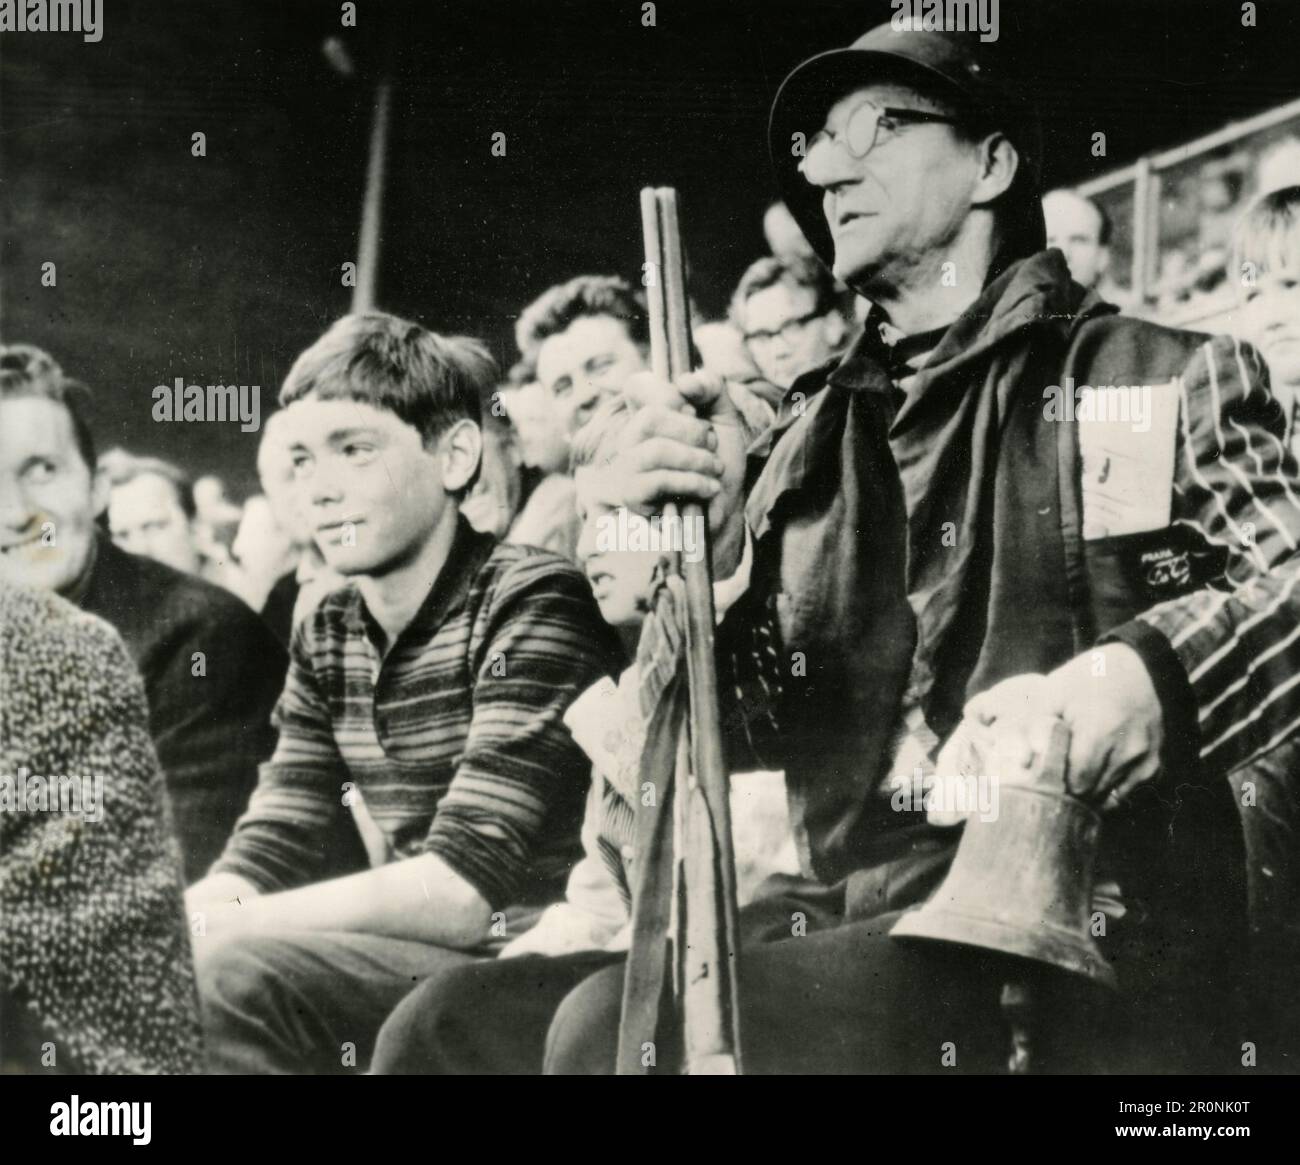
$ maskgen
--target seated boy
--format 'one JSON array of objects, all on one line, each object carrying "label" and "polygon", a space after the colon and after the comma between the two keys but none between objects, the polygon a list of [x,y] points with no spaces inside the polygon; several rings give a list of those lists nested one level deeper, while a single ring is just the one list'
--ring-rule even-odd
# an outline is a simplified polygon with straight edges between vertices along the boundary
[{"label": "seated boy", "polygon": [[[541,1073],[547,1028],[564,997],[591,973],[622,958],[629,945],[635,807],[639,798],[642,727],[638,706],[639,675],[633,665],[616,685],[606,677],[580,696],[565,713],[565,722],[594,765],[582,832],[585,855],[570,876],[565,900],[548,908],[535,927],[510,943],[496,961],[453,967],[425,981],[396,1008],[379,1034],[372,1069],[375,1073]],[[636,537],[619,538],[644,518],[614,513],[596,503],[588,475],[631,417],[625,398],[613,397],[573,437],[572,458],[581,531],[577,549],[605,620],[620,632],[631,655],[649,602],[659,549],[635,549]],[[798,862],[789,827],[782,773],[751,773],[733,783],[731,798],[739,898],[743,905],[770,874],[797,874]],[[728,599],[719,585],[714,596],[721,607]],[[683,537],[684,551],[696,544]]]},{"label": "seated boy", "polygon": [[[337,1071],[364,1067],[380,1023],[413,984],[437,969],[492,953],[558,896],[575,857],[587,769],[561,718],[572,699],[617,665],[618,650],[579,571],[556,556],[475,533],[458,511],[479,470],[479,394],[497,381],[492,360],[477,342],[442,337],[384,313],[344,317],[297,360],[280,392],[299,499],[327,564],[352,582],[329,595],[294,631],[289,675],[277,711],[279,743],[220,861],[188,895],[211,1070],[241,1072]],[[321,882],[331,831],[353,806],[373,868]]]}]

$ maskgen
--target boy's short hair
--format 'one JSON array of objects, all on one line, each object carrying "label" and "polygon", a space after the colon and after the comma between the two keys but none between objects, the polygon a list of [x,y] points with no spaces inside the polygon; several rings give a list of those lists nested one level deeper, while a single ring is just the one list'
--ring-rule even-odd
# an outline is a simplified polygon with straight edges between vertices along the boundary
[{"label": "boy's short hair", "polygon": [[118,447],[106,451],[99,460],[99,468],[105,475],[111,487],[119,487],[145,475],[155,475],[169,482],[174,488],[179,506],[187,519],[193,520],[198,516],[192,481],[182,469],[172,463],[159,458],[133,455],[124,449]]},{"label": "boy's short hair", "polygon": [[1237,224],[1234,235],[1234,269],[1240,287],[1244,281],[1244,264],[1252,264],[1258,274],[1277,268],[1291,268],[1300,271],[1300,186],[1289,186],[1269,193],[1256,200]]},{"label": "boy's short hair", "polygon": [[438,335],[418,324],[384,312],[344,315],[296,359],[278,395],[282,406],[312,395],[321,400],[352,399],[388,411],[418,430],[426,447],[456,422],[467,419],[481,425],[481,402],[499,383],[498,367],[483,343],[468,337]]},{"label": "boy's short hair", "polygon": [[643,348],[649,346],[649,323],[644,297],[623,279],[613,276],[584,275],[550,288],[523,310],[516,324],[516,343],[524,358],[531,361],[538,347],[548,337],[563,332],[579,318],[607,316],[623,321],[633,343]]},{"label": "boy's short hair", "polygon": [[631,420],[636,408],[631,398],[622,393],[618,393],[603,401],[587,421],[572,437],[570,443],[570,471],[575,474],[578,469],[593,465],[600,457],[601,453],[622,431]]},{"label": "boy's short hair", "polygon": [[95,444],[88,420],[92,400],[89,388],[81,382],[65,375],[60,365],[45,351],[33,345],[20,343],[0,346],[0,399],[31,397],[48,400],[62,406],[69,415],[79,453],[88,470],[94,473],[96,464]]},{"label": "boy's short hair", "polygon": [[729,314],[732,323],[744,333],[744,307],[750,297],[783,281],[813,292],[817,313],[824,315],[840,308],[840,297],[830,272],[816,260],[799,257],[780,258],[766,255],[752,263],[742,276],[732,297]]}]

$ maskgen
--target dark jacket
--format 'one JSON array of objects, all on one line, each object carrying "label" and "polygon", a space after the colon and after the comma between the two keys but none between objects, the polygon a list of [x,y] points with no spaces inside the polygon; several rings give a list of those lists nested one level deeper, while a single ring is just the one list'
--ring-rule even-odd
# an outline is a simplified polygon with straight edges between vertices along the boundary
[{"label": "dark jacket", "polygon": [[269,717],[284,684],[288,657],[264,624],[242,601],[223,589],[147,558],[129,554],[102,537],[81,608],[105,619],[119,631],[144,679],[150,714],[150,729],[161,765],[188,884],[203,876],[222,850],[255,785],[259,763],[269,758],[276,739]]},{"label": "dark jacket", "polygon": [[[1167,740],[1164,778],[1106,826],[1112,849],[1131,859],[1128,883],[1200,912],[1202,932],[1216,923],[1204,900],[1240,872],[1239,844],[1226,823],[1206,833],[1201,816],[1221,821],[1227,785],[1213,778],[1285,736],[1300,720],[1300,687],[1288,683],[1300,667],[1295,552],[1300,540],[1300,484],[1281,442],[1284,422],[1257,354],[1244,345],[1127,319],[1071,283],[1059,253],[1050,250],[1010,266],[947,332],[903,400],[888,372],[889,354],[870,325],[845,358],[792,384],[748,504],[747,519],[756,541],[754,583],[720,628],[722,689],[742,694],[723,719],[764,767],[785,768],[794,826],[806,872],[825,884],[849,878],[849,914],[901,908],[925,898],[946,867],[954,837],[892,810],[888,790],[893,741],[905,702],[919,702],[929,726],[941,738],[955,726],[966,700],[1010,675],[1051,670],[1105,638],[1124,640],[1143,656],[1161,699]],[[1049,418],[1044,392],[1073,385],[1151,385],[1152,392],[1180,394],[1169,528],[1086,544],[1082,539],[1078,424]],[[1179,825],[1162,849],[1151,819],[1157,807]],[[1181,569],[1152,573],[1143,564],[1172,557]],[[1144,842],[1126,845],[1128,817]]]}]

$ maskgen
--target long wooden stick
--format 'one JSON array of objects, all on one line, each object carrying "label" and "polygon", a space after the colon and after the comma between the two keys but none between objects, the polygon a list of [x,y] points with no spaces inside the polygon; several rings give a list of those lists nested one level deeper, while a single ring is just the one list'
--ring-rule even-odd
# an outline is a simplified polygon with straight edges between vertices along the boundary
[{"label": "long wooden stick", "polygon": [[351,311],[357,313],[372,310],[375,304],[380,245],[380,236],[391,101],[391,82],[382,79],[377,86],[371,131],[366,179],[358,244],[356,285],[353,291]]},{"label": "long wooden stick", "polygon": [[[729,780],[723,753],[714,652],[714,610],[706,513],[700,503],[688,502],[681,507],[681,528],[698,530],[701,556],[676,555],[686,594],[689,704],[689,767],[676,783],[676,797],[686,918],[677,926],[676,976],[683,1015],[687,1071],[693,1074],[726,1074],[740,1071],[736,885],[729,808]],[[652,370],[661,378],[671,379],[691,371],[689,312],[675,190],[646,188],[640,193],[646,251]],[[665,505],[664,522],[669,529],[678,517],[676,505]]]}]

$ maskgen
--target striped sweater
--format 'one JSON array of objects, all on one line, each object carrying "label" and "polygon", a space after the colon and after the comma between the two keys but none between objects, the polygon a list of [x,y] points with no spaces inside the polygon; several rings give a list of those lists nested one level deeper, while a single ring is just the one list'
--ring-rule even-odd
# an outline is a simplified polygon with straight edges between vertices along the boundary
[{"label": "striped sweater", "polygon": [[265,890],[285,889],[313,880],[323,866],[325,840],[356,788],[384,838],[390,860],[434,852],[478,890],[494,908],[518,902],[539,903],[555,898],[576,855],[588,766],[562,723],[563,712],[580,691],[617,667],[618,649],[577,569],[554,556],[525,546],[498,545],[461,522],[446,564],[414,619],[381,659],[380,634],[355,586],[333,592],[295,632],[286,687],[276,710],[279,744],[216,869],[238,873]]}]

